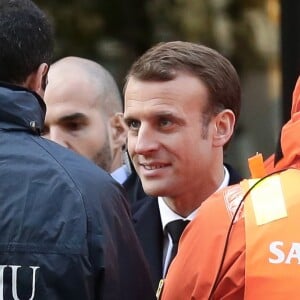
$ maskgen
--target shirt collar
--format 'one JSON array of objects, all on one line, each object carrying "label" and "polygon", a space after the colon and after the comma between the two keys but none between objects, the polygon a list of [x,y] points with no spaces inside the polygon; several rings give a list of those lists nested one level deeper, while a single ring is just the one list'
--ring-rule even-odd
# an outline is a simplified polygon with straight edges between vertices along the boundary
[{"label": "shirt collar", "polygon": [[125,165],[123,165],[111,173],[111,175],[115,180],[121,184],[123,184],[126,180],[130,174],[130,170],[128,169],[127,165],[123,164]]},{"label": "shirt collar", "polygon": [[[158,197],[158,202],[162,225],[164,231],[165,227],[169,222],[180,219],[185,220],[189,220],[189,221],[193,220],[196,215],[199,208],[195,209],[192,213],[185,218],[184,218],[176,213],[171,209],[169,207],[165,202],[162,197]],[[229,173],[226,167],[224,165],[224,178],[221,184],[216,191],[217,191],[227,186],[228,186],[230,177]]]}]

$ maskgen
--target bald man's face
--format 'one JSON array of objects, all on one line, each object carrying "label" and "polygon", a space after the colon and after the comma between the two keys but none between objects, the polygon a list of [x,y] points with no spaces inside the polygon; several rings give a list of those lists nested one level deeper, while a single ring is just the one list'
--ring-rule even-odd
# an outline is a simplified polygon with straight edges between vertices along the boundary
[{"label": "bald man's face", "polygon": [[47,108],[44,131],[43,136],[88,158],[107,171],[111,173],[112,158],[113,154],[109,134],[109,118],[105,118],[99,106],[99,91],[97,94],[95,86],[78,73],[71,74],[69,73],[64,76],[64,71],[58,73],[50,69],[48,80],[48,84],[46,89],[44,98]]}]

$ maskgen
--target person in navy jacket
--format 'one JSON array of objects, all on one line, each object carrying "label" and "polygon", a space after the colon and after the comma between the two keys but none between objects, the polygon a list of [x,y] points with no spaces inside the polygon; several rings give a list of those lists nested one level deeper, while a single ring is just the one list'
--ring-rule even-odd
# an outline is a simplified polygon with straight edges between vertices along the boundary
[{"label": "person in navy jacket", "polygon": [[105,172],[86,159],[59,145],[39,136],[43,126],[46,108],[42,98],[47,81],[47,71],[52,57],[53,41],[53,31],[42,11],[31,0],[2,0],[0,4],[0,147],[0,216],[0,299],[65,299],[80,300],[105,299],[126,300],[155,299],[146,263],[131,223],[128,205],[120,185]]}]

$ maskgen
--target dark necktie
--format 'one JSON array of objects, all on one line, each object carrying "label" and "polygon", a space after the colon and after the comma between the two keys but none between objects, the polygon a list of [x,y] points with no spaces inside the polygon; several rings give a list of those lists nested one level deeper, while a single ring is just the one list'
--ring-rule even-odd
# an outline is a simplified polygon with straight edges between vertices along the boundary
[{"label": "dark necktie", "polygon": [[166,226],[166,230],[170,235],[172,239],[173,245],[169,262],[168,267],[176,255],[177,253],[178,247],[178,243],[181,235],[183,231],[189,222],[188,220],[184,221],[179,219],[168,223]]}]

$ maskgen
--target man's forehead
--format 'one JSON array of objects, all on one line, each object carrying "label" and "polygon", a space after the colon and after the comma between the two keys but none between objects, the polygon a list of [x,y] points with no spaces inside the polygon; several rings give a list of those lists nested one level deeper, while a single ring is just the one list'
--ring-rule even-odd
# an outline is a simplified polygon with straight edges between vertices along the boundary
[{"label": "man's forehead", "polygon": [[143,86],[138,84],[137,85],[133,84],[134,85],[128,87],[127,91],[125,94],[125,109],[139,109],[145,107],[152,110],[162,110],[169,109],[169,107],[180,105],[182,105],[178,103],[178,97],[180,97],[180,92],[173,90],[170,86],[163,82],[144,82]]},{"label": "man's forehead", "polygon": [[130,77],[126,86],[124,95],[125,97],[125,102],[131,99],[140,100],[150,98],[165,98],[176,99],[189,98],[194,97],[207,99],[209,91],[205,83],[204,83],[196,77],[190,74],[186,73],[179,73],[174,79],[165,81],[151,80],[142,80]]}]

